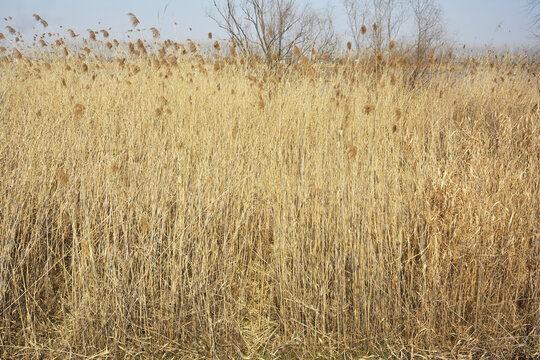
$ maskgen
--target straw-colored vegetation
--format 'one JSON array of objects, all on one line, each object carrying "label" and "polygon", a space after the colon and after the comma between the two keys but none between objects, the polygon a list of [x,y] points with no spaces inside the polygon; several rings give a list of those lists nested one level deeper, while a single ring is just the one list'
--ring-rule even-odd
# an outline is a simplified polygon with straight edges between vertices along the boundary
[{"label": "straw-colored vegetation", "polygon": [[215,57],[199,53],[196,44],[152,41],[124,45],[93,31],[86,44],[75,45],[68,32],[66,40],[39,44],[29,53],[12,40],[17,34],[5,34],[0,71],[0,358],[95,358],[262,357],[351,357],[373,354],[385,357],[449,357],[500,358],[538,356],[540,343],[540,196],[539,64],[524,57],[434,58],[420,76],[395,49],[353,62],[351,53],[339,60],[293,57],[292,65],[228,55],[230,42],[215,43]]}]

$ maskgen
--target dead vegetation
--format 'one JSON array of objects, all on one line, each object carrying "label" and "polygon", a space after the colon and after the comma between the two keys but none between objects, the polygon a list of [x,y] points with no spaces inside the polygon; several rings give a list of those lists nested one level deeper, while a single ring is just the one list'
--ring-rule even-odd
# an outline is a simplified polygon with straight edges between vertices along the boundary
[{"label": "dead vegetation", "polygon": [[[540,301],[539,190],[539,82],[537,65],[512,56],[475,59],[431,58],[420,77],[405,58],[389,49],[373,57],[332,59],[298,55],[288,63],[236,55],[234,42],[214,42],[215,56],[201,52],[198,44],[159,40],[159,33],[149,28],[154,40],[125,43],[99,37],[97,29],[86,41],[69,29],[60,45],[50,39],[37,55],[7,45],[0,66],[0,358],[14,358],[265,357],[352,357],[368,354],[400,358],[531,358],[539,354]],[[140,27],[138,19],[130,13],[132,25]],[[18,35],[11,29],[4,42]]]}]

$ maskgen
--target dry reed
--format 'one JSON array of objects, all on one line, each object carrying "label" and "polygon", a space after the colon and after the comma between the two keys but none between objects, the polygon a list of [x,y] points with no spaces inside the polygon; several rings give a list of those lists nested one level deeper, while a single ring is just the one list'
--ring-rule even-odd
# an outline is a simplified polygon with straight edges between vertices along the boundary
[{"label": "dry reed", "polygon": [[[496,60],[500,70],[487,66],[492,59],[480,59],[473,64],[454,57],[447,66],[430,64],[433,76],[412,83],[412,69],[404,54],[393,68],[380,66],[375,73],[369,69],[374,59],[360,59],[358,64],[310,61],[295,45],[293,65],[272,64],[261,57],[243,58],[232,42],[229,57],[221,58],[219,42],[215,41],[216,60],[204,59],[194,43],[181,44],[161,43],[155,35],[154,51],[139,39],[125,45],[113,39],[102,47],[114,60],[92,61],[92,57],[102,59],[97,46],[77,58],[77,47],[46,48],[57,57],[29,58],[16,48],[0,62],[0,358],[185,358],[358,357],[364,353],[397,358],[531,358],[539,355],[540,309],[540,195],[540,139],[537,64],[509,56]],[[78,36],[70,28],[66,45]],[[140,22],[130,13],[133,27]],[[378,85],[387,78],[392,86]]]}]

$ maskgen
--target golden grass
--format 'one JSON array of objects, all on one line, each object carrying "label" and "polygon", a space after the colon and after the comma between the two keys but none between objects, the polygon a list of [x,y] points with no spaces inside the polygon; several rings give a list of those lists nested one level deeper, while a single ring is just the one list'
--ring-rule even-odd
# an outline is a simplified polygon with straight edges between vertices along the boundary
[{"label": "golden grass", "polygon": [[[540,165],[539,89],[538,68],[515,58],[498,59],[496,68],[487,65],[493,58],[462,65],[458,60],[430,66],[430,76],[411,81],[411,69],[385,58],[328,65],[302,57],[299,65],[268,64],[236,56],[211,60],[184,53],[183,47],[170,47],[154,60],[141,41],[120,61],[107,62],[73,49],[56,59],[5,57],[0,64],[0,358],[20,358],[97,356],[101,358],[170,357],[352,357],[370,353],[385,357],[486,357],[539,356],[540,308],[539,183]],[[196,44],[189,42],[190,51],[198,52]],[[130,14],[134,27],[139,22]]]}]

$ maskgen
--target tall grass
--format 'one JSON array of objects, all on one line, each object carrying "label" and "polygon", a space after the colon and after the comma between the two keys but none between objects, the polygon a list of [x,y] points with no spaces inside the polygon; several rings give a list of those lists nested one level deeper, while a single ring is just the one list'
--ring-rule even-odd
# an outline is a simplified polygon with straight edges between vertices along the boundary
[{"label": "tall grass", "polygon": [[[351,357],[369,354],[396,358],[473,356],[479,358],[538,357],[540,344],[540,220],[540,142],[538,65],[515,57],[433,61],[423,76],[413,75],[413,67],[387,53],[359,61],[313,62],[305,58],[290,66],[237,57],[203,58],[194,44],[180,46],[156,40],[151,45],[134,43],[126,50],[96,42],[88,51],[65,45],[31,56],[9,52],[0,63],[0,358],[76,358],[93,355],[100,358],[179,357]],[[98,50],[121,59],[108,62]]]}]

